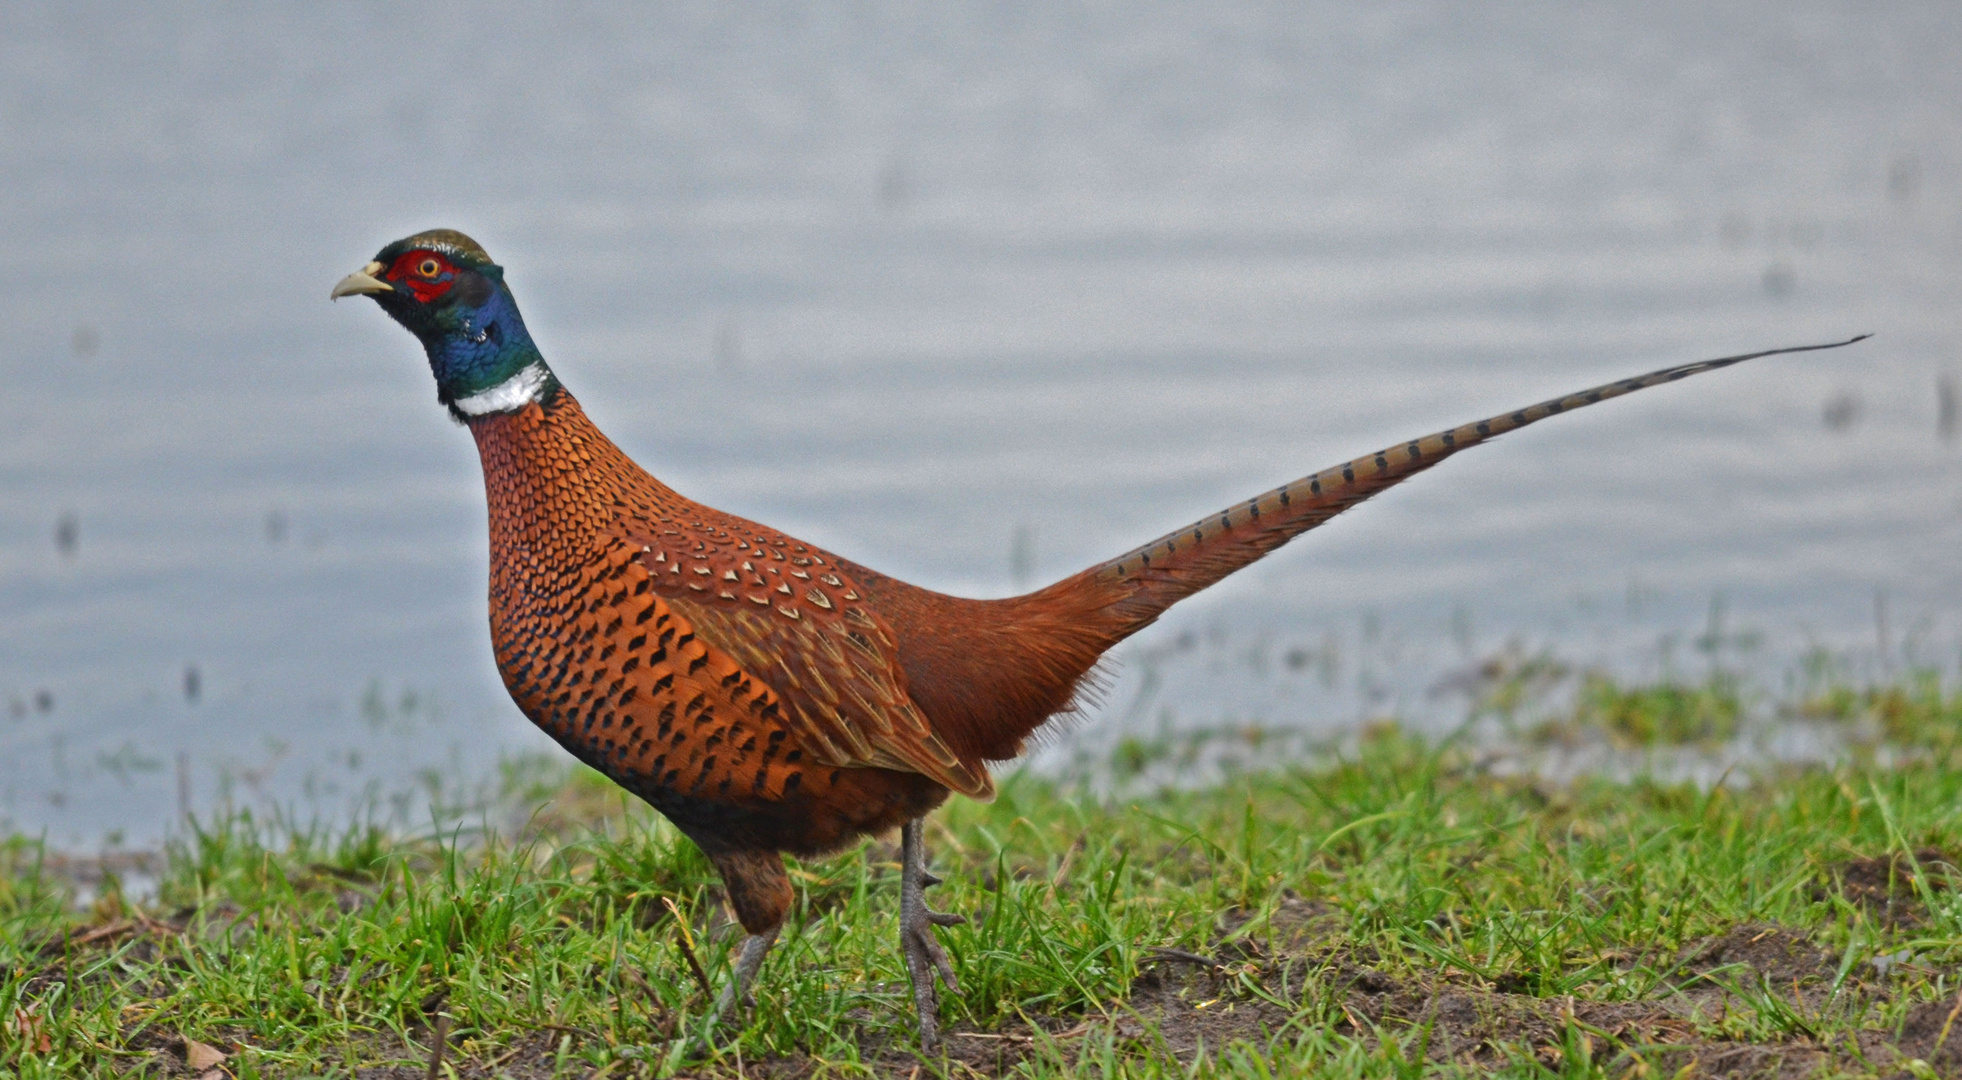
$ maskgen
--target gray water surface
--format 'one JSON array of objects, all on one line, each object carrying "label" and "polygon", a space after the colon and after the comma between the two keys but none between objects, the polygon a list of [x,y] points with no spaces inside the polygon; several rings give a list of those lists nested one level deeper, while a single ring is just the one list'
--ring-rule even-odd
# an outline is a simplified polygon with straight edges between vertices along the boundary
[{"label": "gray water surface", "polygon": [[1661,671],[1716,601],[1768,671],[1811,647],[1954,670],[1962,639],[1962,457],[1953,405],[1962,354],[1962,18],[1951,4],[1310,5],[1229,3],[1101,6],[593,5],[543,12],[512,5],[6,6],[0,17],[0,367],[15,404],[0,447],[0,822],[67,841],[155,837],[180,809],[251,800],[324,815],[545,745],[502,696],[486,644],[483,499],[471,441],[442,415],[416,344],[367,303],[327,303],[330,284],[396,236],[440,224],[468,230],[502,261],[547,357],[609,435],[680,491],[923,585],[999,596],[1058,577],[1276,483],[1398,440],[1615,377],[1700,357],[1877,332],[1856,349],[1763,361],[1547,422],[1421,476],[1180,608],[1125,648],[1093,741],[1138,723],[1339,727],[1371,715],[1462,712],[1425,688],[1510,639],[1634,673]]}]

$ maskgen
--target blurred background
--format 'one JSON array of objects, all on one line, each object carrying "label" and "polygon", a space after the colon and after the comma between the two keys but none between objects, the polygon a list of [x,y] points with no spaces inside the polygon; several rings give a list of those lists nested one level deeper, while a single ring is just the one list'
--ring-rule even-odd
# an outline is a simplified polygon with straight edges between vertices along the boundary
[{"label": "blurred background", "polygon": [[430,798],[548,747],[504,698],[487,647],[483,499],[472,442],[438,408],[419,347],[369,303],[328,303],[328,287],[395,237],[439,224],[470,232],[501,262],[552,365],[612,438],[679,491],[928,587],[990,597],[1039,585],[1274,484],[1392,442],[1608,379],[1712,355],[1876,333],[1854,349],[1761,361],[1536,426],[1419,477],[1190,602],[1120,650],[1101,708],[1036,762],[1055,769],[1145,732],[1237,728],[1338,735],[1385,716],[1444,730],[1466,719],[1471,689],[1536,657],[1648,679],[1726,666],[1772,684],[1824,656],[1851,672],[1920,667],[1953,679],[1962,649],[1962,324],[1962,12],[1949,3],[1303,4],[1215,4],[783,5],[6,5],[0,12],[0,370],[11,404],[0,432],[0,824],[65,843],[152,842],[181,811],[248,802],[304,817],[381,811],[426,824]]}]

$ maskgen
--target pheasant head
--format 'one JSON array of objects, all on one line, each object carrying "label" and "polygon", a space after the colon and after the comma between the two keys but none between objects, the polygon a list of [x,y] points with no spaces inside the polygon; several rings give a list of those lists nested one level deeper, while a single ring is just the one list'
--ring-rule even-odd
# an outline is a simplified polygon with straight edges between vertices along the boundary
[{"label": "pheasant head", "polygon": [[438,387],[438,400],[458,419],[516,410],[548,396],[559,385],[530,337],[499,265],[470,237],[453,230],[436,228],[387,244],[366,266],[337,282],[330,296],[368,295],[422,342]]}]

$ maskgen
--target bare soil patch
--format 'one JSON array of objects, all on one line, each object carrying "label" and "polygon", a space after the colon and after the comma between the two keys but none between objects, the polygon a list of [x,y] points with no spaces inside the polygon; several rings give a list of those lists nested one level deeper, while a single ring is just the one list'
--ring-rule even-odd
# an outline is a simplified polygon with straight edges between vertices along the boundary
[{"label": "bare soil patch", "polygon": [[[1889,927],[1910,928],[1922,925],[1926,919],[1925,903],[1915,883],[1915,868],[1919,868],[1930,891],[1947,891],[1952,885],[1959,863],[1952,855],[1937,849],[1925,848],[1914,852],[1912,861],[1899,853],[1881,857],[1858,857],[1834,865],[1830,871],[1843,896],[1850,902],[1866,910],[1876,922]],[[1823,888],[1814,891],[1815,898],[1823,898],[1826,892]]]},{"label": "bare soil patch", "polygon": [[1819,947],[1807,935],[1779,926],[1753,922],[1741,924],[1718,936],[1685,951],[1684,967],[1690,974],[1678,984],[1692,991],[1704,985],[1744,989],[1808,990],[1830,983],[1836,977],[1840,959],[1835,953]]}]

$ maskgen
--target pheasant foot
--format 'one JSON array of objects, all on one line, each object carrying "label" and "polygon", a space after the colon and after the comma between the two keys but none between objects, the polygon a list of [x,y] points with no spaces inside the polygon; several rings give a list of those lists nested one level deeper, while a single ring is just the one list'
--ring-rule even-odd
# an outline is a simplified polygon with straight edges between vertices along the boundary
[{"label": "pheasant foot", "polygon": [[934,934],[932,927],[961,925],[967,921],[962,915],[930,911],[925,904],[924,889],[943,880],[927,871],[927,858],[923,840],[923,819],[914,819],[902,827],[901,941],[915,1002],[921,1046],[930,1053],[938,1048],[938,996],[933,980],[937,974],[951,993],[959,993],[958,982],[948,956]]}]

